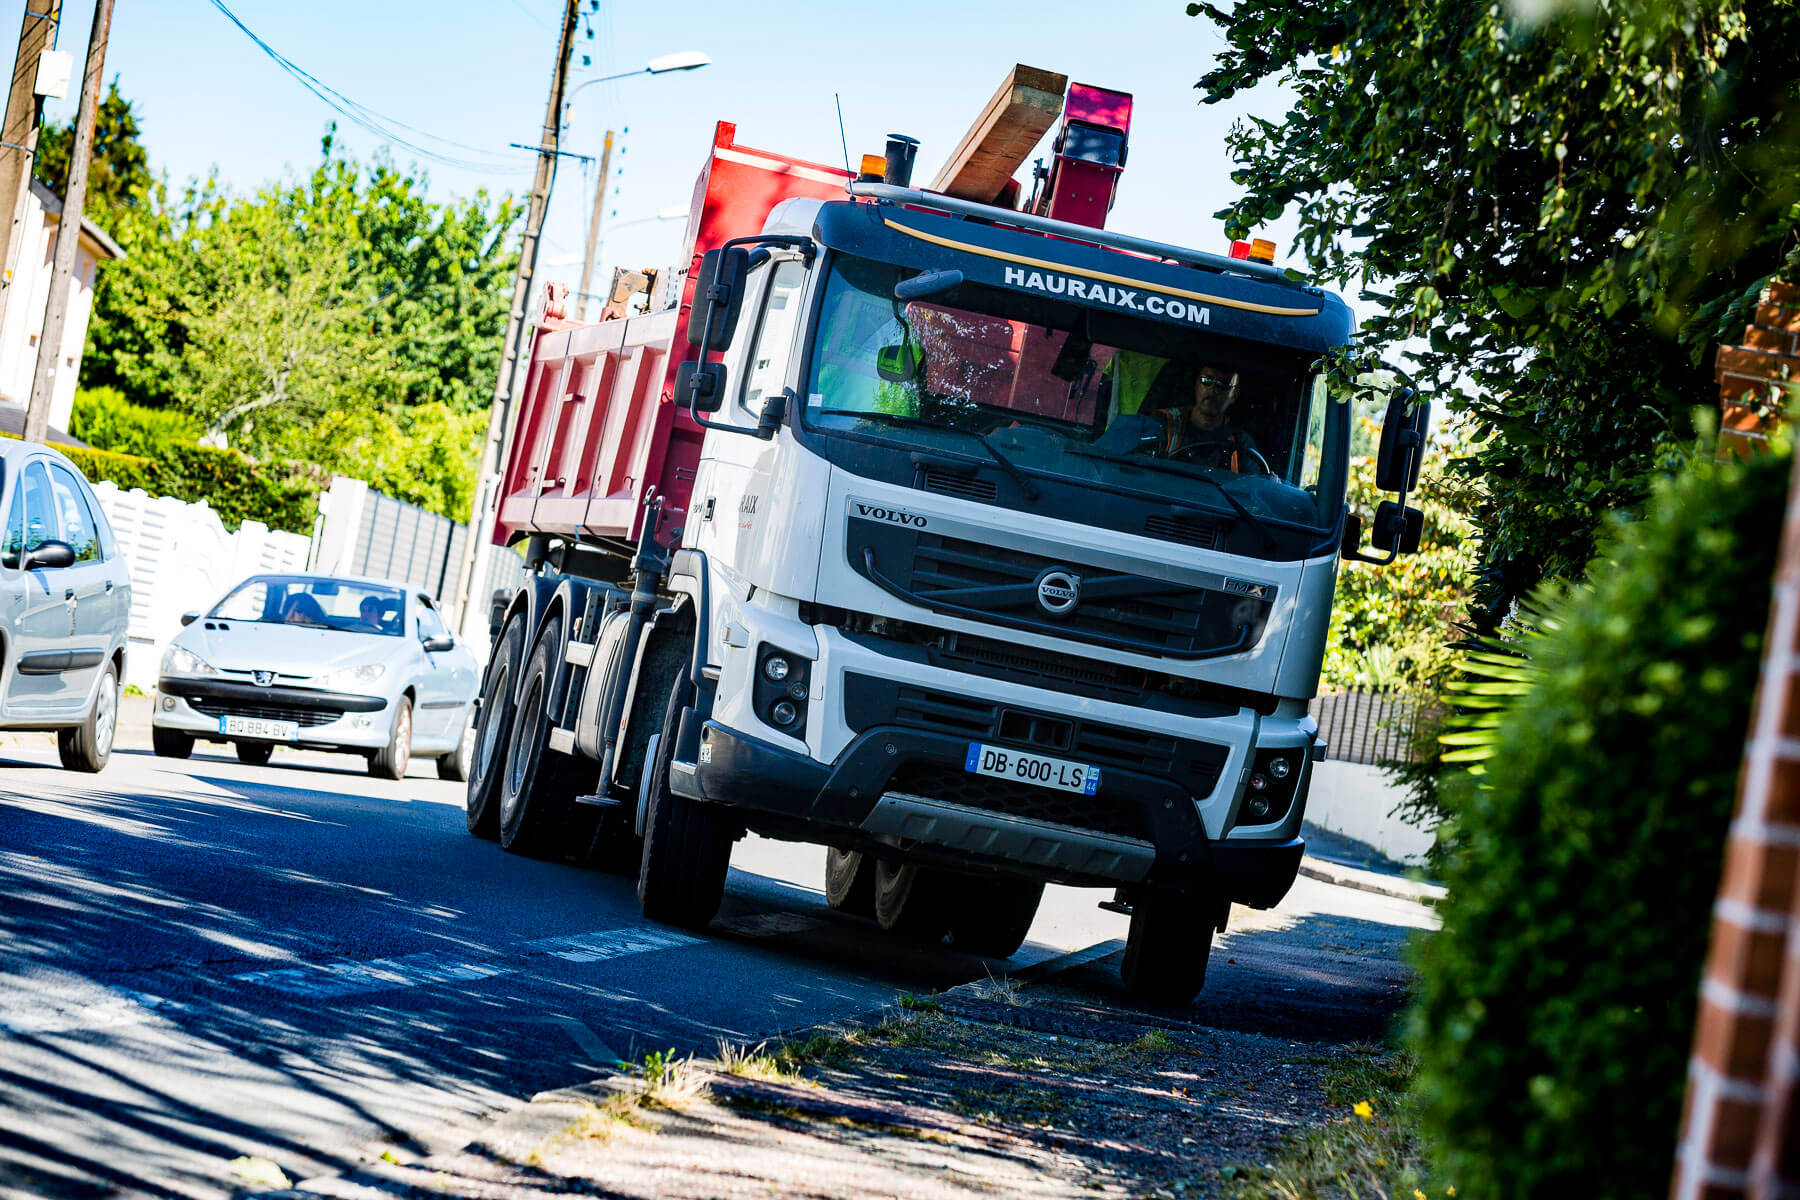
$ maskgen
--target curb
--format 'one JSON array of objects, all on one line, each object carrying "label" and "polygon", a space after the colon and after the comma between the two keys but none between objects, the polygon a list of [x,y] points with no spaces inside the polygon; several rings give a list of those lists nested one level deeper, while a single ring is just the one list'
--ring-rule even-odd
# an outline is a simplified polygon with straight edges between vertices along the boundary
[{"label": "curb", "polygon": [[1443,900],[1448,892],[1440,885],[1365,870],[1308,856],[1303,858],[1299,871],[1299,875],[1340,886],[1432,906]]}]

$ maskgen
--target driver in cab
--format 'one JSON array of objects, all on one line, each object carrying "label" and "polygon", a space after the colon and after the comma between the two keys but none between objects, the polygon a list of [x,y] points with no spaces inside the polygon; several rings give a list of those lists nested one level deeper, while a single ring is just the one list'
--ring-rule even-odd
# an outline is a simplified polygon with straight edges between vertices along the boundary
[{"label": "driver in cab", "polygon": [[1152,413],[1162,422],[1162,437],[1154,452],[1160,456],[1236,472],[1255,471],[1261,455],[1249,434],[1231,422],[1230,415],[1239,398],[1239,374],[1233,370],[1206,364],[1170,364],[1171,379],[1159,379],[1151,391],[1163,393]]}]

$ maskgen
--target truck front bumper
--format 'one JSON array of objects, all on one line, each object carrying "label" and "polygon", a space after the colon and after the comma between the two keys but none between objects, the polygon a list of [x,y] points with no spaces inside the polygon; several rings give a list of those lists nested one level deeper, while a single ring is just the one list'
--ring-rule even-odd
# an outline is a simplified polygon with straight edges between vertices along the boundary
[{"label": "truck front bumper", "polygon": [[[695,716],[686,712],[670,777],[672,789],[691,799],[724,803],[751,829],[814,840],[827,836],[846,847],[899,853],[908,859],[1084,885],[1140,885],[1211,896],[1264,909],[1281,901],[1297,874],[1305,843],[1299,836],[1249,841],[1209,839],[1190,793],[1168,779],[1106,767],[1099,797],[1091,798],[1038,787],[1003,800],[1010,812],[959,802],[959,783],[980,790],[983,778],[962,772],[969,740],[896,725],[865,729],[828,765]],[[1114,815],[1104,822],[1073,810],[1097,799]]]}]

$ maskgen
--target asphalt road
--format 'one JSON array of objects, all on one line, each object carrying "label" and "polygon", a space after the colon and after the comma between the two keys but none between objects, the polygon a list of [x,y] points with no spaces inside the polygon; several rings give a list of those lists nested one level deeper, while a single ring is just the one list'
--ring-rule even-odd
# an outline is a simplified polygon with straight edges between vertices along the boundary
[{"label": "asphalt road", "polygon": [[[1125,919],[1096,908],[1102,893],[1052,888],[1025,950],[1005,964],[893,939],[824,906],[821,850],[753,839],[739,845],[722,917],[703,938],[643,922],[631,879],[511,856],[464,831],[461,785],[439,782],[427,761],[398,783],[369,779],[357,759],[281,751],[267,768],[204,752],[185,762],[154,759],[128,724],[111,766],[98,777],[62,772],[47,737],[8,735],[0,745],[0,1175],[0,1196],[221,1195],[238,1183],[230,1164],[241,1155],[271,1158],[296,1179],[348,1168],[359,1148],[383,1139],[417,1152],[445,1148],[479,1117],[649,1050],[710,1051],[718,1039],[753,1040],[870,1010],[906,992],[924,993],[1123,938]],[[1398,998],[1392,951],[1421,918],[1414,905],[1301,879],[1284,908],[1247,926],[1299,934],[1213,961],[1220,1020],[1253,1026],[1281,1012],[1291,1034],[1351,1019],[1379,1025]],[[1342,952],[1327,971],[1308,948],[1322,939]]]}]

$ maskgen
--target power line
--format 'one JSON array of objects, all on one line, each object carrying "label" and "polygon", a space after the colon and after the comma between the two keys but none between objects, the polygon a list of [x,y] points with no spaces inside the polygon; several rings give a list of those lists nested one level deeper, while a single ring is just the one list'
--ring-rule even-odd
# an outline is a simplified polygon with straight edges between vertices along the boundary
[{"label": "power line", "polygon": [[[282,54],[248,27],[222,0],[208,1],[272,60],[316,97],[356,125],[423,158],[445,165],[478,172],[516,168],[519,161],[509,155],[441,137],[379,113],[332,88]],[[486,157],[486,161],[459,157],[431,149],[396,133],[397,128],[429,140]]]}]

